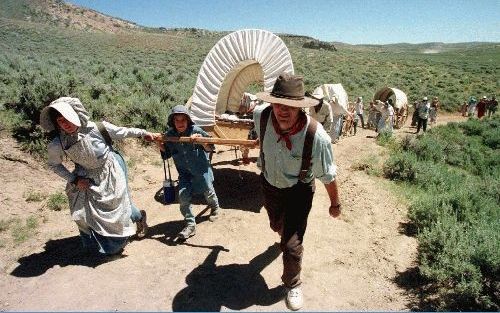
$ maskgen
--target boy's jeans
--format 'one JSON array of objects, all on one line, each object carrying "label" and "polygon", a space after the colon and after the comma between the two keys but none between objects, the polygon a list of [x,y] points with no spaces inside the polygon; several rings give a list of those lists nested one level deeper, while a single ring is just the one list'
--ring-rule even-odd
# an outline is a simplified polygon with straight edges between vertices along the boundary
[{"label": "boy's jeans", "polygon": [[[191,201],[192,199],[192,186],[187,186],[180,189],[179,192],[179,196],[180,210],[185,220],[187,225],[196,225],[195,218],[192,209]],[[209,208],[213,210],[219,208],[218,198],[213,187],[214,186],[210,186],[208,190],[203,193],[206,201]]]}]

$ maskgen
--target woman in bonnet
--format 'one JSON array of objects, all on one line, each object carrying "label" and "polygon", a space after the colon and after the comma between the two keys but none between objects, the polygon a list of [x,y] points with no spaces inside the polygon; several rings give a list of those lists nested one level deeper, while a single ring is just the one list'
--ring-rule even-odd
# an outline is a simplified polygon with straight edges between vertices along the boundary
[{"label": "woman in bonnet", "polygon": [[[128,238],[137,232],[139,238],[144,237],[147,231],[146,214],[143,210],[139,211],[131,201],[128,186],[126,165],[122,156],[113,150],[111,146],[107,144],[106,136],[113,140],[118,140],[131,137],[141,137],[148,141],[153,141],[154,135],[143,129],[119,127],[107,122],[102,121],[101,132],[97,124],[89,120],[89,115],[78,98],[63,97],[54,101],[42,110],[40,117],[40,125],[47,131],[52,132],[56,135],[48,145],[48,165],[55,173],[67,181],[66,191],[69,201],[71,216],[78,226],[84,250],[105,255],[121,254]],[[69,170],[62,162],[65,157],[75,163],[74,171]]]}]

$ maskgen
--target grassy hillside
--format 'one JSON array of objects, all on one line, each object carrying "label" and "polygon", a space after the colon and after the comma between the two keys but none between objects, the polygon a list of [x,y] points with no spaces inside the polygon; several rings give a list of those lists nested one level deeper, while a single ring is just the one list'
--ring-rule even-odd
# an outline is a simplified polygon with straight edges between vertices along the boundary
[{"label": "grassy hillside", "polygon": [[[191,95],[199,69],[206,55],[219,38],[226,34],[193,29],[175,30],[133,28],[123,28],[121,32],[94,30],[93,26],[80,31],[75,23],[61,23],[48,8],[63,8],[71,21],[78,20],[93,25],[94,21],[84,9],[73,8],[60,1],[39,0],[35,1],[3,0],[0,5],[0,103],[4,110],[0,111],[1,124],[4,128],[23,129],[32,136],[40,109],[55,98],[64,95],[80,97],[95,119],[105,118],[119,124],[143,127],[158,130],[163,129],[166,116],[171,106],[184,103]],[[396,87],[406,92],[411,102],[425,96],[439,96],[445,109],[452,110],[471,95],[479,96],[499,93],[500,46],[496,44],[472,43],[450,45],[435,43],[417,45],[403,44],[382,46],[334,44],[338,51],[307,49],[302,46],[313,38],[282,34],[282,38],[288,46],[294,62],[296,73],[304,75],[307,90],[324,83],[342,83],[352,100],[357,95],[369,100],[377,90],[385,86]]]},{"label": "grassy hillside", "polygon": [[68,27],[76,29],[110,32],[116,32],[133,29],[143,29],[141,27],[132,22],[109,16],[93,10],[81,7],[59,0],[2,0],[0,3],[0,17],[13,19],[17,19],[34,22],[40,22],[62,27]]}]

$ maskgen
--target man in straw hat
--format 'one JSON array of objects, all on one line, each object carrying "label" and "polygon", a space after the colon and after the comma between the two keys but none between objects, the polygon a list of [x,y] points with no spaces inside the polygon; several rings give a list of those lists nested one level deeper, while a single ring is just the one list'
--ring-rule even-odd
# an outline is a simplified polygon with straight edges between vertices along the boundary
[{"label": "man in straw hat", "polygon": [[268,213],[271,229],[281,236],[280,247],[283,252],[283,268],[282,281],[287,289],[286,304],[290,310],[299,310],[303,304],[300,275],[303,252],[303,238],[306,228],[308,215],[311,208],[315,187],[313,179],[317,178],[324,183],[330,199],[329,213],[333,217],[340,216],[340,205],[336,180],[336,170],[330,138],[321,125],[306,115],[303,109],[313,107],[319,103],[317,99],[304,97],[303,77],[284,74],[277,78],[272,91],[256,93],[258,98],[271,104],[261,106],[255,109],[254,114],[255,128],[260,139],[261,180],[264,194],[264,205]]}]

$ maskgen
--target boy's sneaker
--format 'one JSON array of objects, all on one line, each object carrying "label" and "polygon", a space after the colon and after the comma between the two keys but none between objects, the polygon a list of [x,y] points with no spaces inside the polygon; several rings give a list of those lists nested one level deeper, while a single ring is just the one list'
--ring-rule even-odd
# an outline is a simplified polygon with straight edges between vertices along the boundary
[{"label": "boy's sneaker", "polygon": [[137,223],[137,229],[136,234],[139,239],[143,238],[147,235],[148,229],[146,212],[144,210],[140,210],[141,216],[142,216],[140,220]]},{"label": "boy's sneaker", "polygon": [[301,309],[303,305],[303,295],[300,286],[298,286],[288,290],[286,298],[286,304],[289,309],[295,311]]},{"label": "boy's sneaker", "polygon": [[178,234],[178,238],[182,240],[185,240],[195,235],[196,234],[195,225],[188,225]]},{"label": "boy's sneaker", "polygon": [[147,211],[141,210],[141,219],[137,221],[137,232],[135,233],[139,239],[146,237],[146,236],[148,233],[148,226],[146,212]]},{"label": "boy's sneaker", "polygon": [[211,222],[215,222],[219,217],[220,209],[218,208],[214,209],[212,209],[210,214],[209,219]]}]

